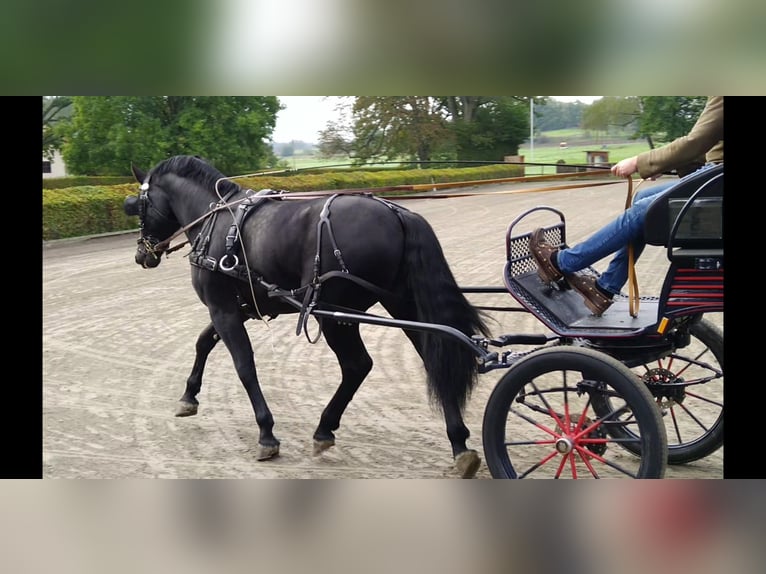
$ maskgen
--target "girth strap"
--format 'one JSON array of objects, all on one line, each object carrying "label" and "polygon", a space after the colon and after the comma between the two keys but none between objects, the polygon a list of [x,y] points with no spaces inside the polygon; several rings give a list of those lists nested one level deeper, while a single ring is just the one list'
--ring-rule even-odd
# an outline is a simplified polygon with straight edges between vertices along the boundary
[{"label": "girth strap", "polygon": [[314,259],[313,276],[312,281],[307,287],[299,315],[296,330],[296,337],[303,330],[311,344],[316,343],[321,335],[321,322],[319,326],[319,331],[314,341],[309,337],[307,329],[308,317],[317,304],[321,290],[322,281],[319,276],[321,265],[321,250],[323,235],[323,230],[326,226],[328,236],[332,244],[333,253],[341,268],[341,274],[349,274],[346,266],[334,235],[330,221],[330,206],[340,194],[334,194],[326,200],[320,213],[316,228],[317,232],[317,246]]},{"label": "girth strap", "polygon": [[333,253],[341,268],[342,272],[347,273],[348,271],[334,235],[330,219],[330,206],[340,194],[333,194],[326,201],[320,213],[317,225],[317,248],[314,261],[314,283],[317,283],[321,265],[321,248],[323,235],[322,231],[326,227],[328,236],[332,244],[333,249]]},{"label": "girth strap", "polygon": [[[296,331],[298,336],[302,329],[311,343],[316,342],[321,335],[321,322],[319,332],[313,341],[309,336],[307,330],[308,317],[318,303],[323,282],[332,278],[342,278],[350,280],[382,297],[384,296],[391,297],[392,293],[377,286],[372,283],[350,273],[343,259],[342,254],[334,235],[330,218],[331,212],[331,205],[340,194],[333,194],[326,201],[321,211],[317,225],[317,248],[314,261],[314,273],[312,281],[309,285],[303,287],[307,289],[299,315]],[[333,253],[341,269],[326,272],[320,275],[321,269],[321,248],[324,228],[332,244]],[[380,202],[393,210],[401,220],[401,211],[406,209],[391,202],[368,193],[362,194]]]}]

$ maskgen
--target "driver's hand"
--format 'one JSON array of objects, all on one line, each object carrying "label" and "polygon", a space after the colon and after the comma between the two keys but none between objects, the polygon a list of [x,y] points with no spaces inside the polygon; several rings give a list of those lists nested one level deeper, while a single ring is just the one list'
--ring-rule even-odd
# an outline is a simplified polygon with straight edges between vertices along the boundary
[{"label": "driver's hand", "polygon": [[628,177],[637,171],[637,158],[638,157],[634,156],[629,158],[624,159],[612,166],[611,173],[619,177]]}]

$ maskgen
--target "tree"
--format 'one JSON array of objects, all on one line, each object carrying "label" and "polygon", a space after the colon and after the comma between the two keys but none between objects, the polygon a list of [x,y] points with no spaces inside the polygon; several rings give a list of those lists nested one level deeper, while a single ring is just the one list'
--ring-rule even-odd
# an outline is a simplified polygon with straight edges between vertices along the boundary
[{"label": "tree", "polygon": [[53,159],[54,152],[61,149],[63,142],[63,131],[61,127],[63,123],[69,120],[72,110],[71,104],[73,98],[66,96],[42,96],[42,147],[43,157],[49,160]]},{"label": "tree", "polygon": [[688,133],[703,109],[706,101],[706,96],[660,96],[614,97],[607,96],[595,102],[584,111],[582,128],[600,131],[606,131],[615,126],[622,128],[630,128],[634,130],[632,139],[645,138],[651,150],[655,147],[655,142],[666,143]]},{"label": "tree", "polygon": [[[397,158],[402,156],[420,161],[429,161],[434,153],[439,151],[449,144],[450,133],[438,102],[434,98],[426,96],[357,96],[351,107],[353,142],[351,146],[351,153],[358,163],[383,158]],[[323,132],[320,142],[321,149],[342,149],[344,143],[340,126],[336,125]]]},{"label": "tree", "polygon": [[[506,96],[494,96],[490,97],[478,96],[450,96],[442,98],[442,103],[448,110],[455,142],[457,160],[490,161],[502,161],[505,156],[518,154],[519,145],[527,139],[529,134],[529,99],[524,97]],[[541,98],[538,103],[545,103]]]},{"label": "tree", "polygon": [[[529,98],[504,96],[358,96],[346,104],[350,110],[350,122],[331,122],[320,134],[319,150],[325,157],[345,153],[355,157],[358,163],[383,158],[407,157],[423,162],[436,158],[448,160],[502,160],[504,156],[517,154],[519,145],[528,137],[529,122],[528,118]],[[544,97],[535,101],[543,105]]]},{"label": "tree", "polygon": [[282,157],[291,157],[295,155],[295,151],[294,140],[293,142],[287,143],[282,144],[279,155]]},{"label": "tree", "polygon": [[276,159],[268,143],[276,123],[276,116],[281,107],[276,96],[224,97],[169,96],[76,96],[72,98],[73,115],[64,132],[65,141],[62,152],[70,173],[82,175],[129,175],[131,163],[147,168],[172,155],[186,154],[204,157],[224,173],[231,175],[254,172],[275,163]]},{"label": "tree", "polygon": [[[542,132],[558,130],[570,128],[580,128],[582,121],[584,112],[590,105],[580,101],[572,102],[563,102],[550,99],[535,117],[534,128]],[[538,108],[534,109],[537,113]]]},{"label": "tree", "polygon": [[606,96],[594,102],[583,111],[582,120],[582,129],[607,132],[611,129],[616,128],[623,130],[635,122],[639,114],[639,100],[635,97],[623,97]]},{"label": "tree", "polygon": [[353,123],[350,118],[354,97],[350,96],[337,96],[336,101],[335,110],[338,118],[327,122],[325,129],[320,131],[318,139],[317,152],[320,157],[327,158],[331,158],[337,156],[353,156]]},{"label": "tree", "polygon": [[635,137],[645,137],[649,141],[650,147],[654,147],[653,139],[663,144],[685,135],[690,131],[703,109],[707,100],[707,96],[642,96],[638,98],[641,112],[639,117]]},{"label": "tree", "polygon": [[318,153],[320,157],[329,158],[336,156],[351,156],[354,152],[353,126],[343,120],[328,121],[325,129],[319,132]]},{"label": "tree", "polygon": [[490,101],[490,97],[478,96],[441,96],[439,98],[442,106],[448,110],[450,119],[455,122],[471,123],[474,119],[476,111],[481,105]]}]

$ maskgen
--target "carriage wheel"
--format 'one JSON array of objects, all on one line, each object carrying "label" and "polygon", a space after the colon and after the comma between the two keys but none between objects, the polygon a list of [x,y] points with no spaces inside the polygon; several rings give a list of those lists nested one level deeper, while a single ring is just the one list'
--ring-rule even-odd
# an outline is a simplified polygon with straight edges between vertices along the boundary
[{"label": "carriage wheel", "polygon": [[[723,445],[723,332],[708,320],[703,319],[690,326],[691,343],[667,357],[635,367],[633,370],[649,389],[663,416],[668,440],[668,463],[672,465],[689,463],[707,457]],[[616,436],[631,437],[630,426],[618,430]],[[623,446],[632,453],[639,452],[634,442],[628,441]],[[609,410],[611,406],[607,400],[602,408],[598,403],[594,405],[597,411]]]},{"label": "carriage wheel", "polygon": [[[485,457],[493,478],[662,478],[667,464],[667,441],[664,424],[649,391],[624,364],[603,353],[584,348],[550,347],[533,353],[515,363],[500,380],[491,394],[485,409],[482,433]],[[596,414],[593,408],[594,398],[606,405],[604,397],[608,397],[612,410]],[[637,457],[621,448],[629,441],[642,456]],[[629,436],[617,436],[615,429],[631,428]]]}]

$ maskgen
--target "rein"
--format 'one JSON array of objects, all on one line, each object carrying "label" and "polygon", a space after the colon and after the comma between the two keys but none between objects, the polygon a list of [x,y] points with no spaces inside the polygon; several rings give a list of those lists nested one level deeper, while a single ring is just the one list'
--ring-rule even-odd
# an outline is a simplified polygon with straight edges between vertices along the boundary
[{"label": "rein", "polygon": [[[230,208],[249,200],[252,196],[246,194],[246,197],[230,202],[226,202],[226,197],[222,198],[214,207],[197,218],[174,233],[169,237],[153,246],[153,251],[164,251],[164,253],[169,254],[181,248],[190,242],[187,240],[172,247],[169,246],[175,239],[199,223],[222,210]],[[275,198],[280,197],[279,193]]]},{"label": "rein", "polygon": [[[637,277],[635,271],[635,262],[634,247],[632,243],[628,243],[628,264],[629,304],[629,315],[634,318],[638,316],[640,300]],[[628,188],[625,206],[625,210],[629,209],[632,205],[634,190],[632,177],[628,177]],[[636,188],[641,185],[641,181]]]},{"label": "rein", "polygon": [[[371,194],[386,192],[408,191],[412,192],[433,190],[437,188],[448,188],[474,186],[478,184],[474,181],[469,182],[456,182],[391,186],[374,188],[362,188],[342,190],[326,190],[314,192],[287,192],[283,190],[268,199],[292,200],[313,199],[327,197],[334,195],[348,195]],[[164,252],[166,256],[180,249],[187,244],[188,240],[171,247],[172,242],[191,228],[220,211],[250,200],[251,195],[228,203],[225,197],[206,212],[174,233],[168,238],[153,245],[149,251],[153,253]],[[482,184],[491,183],[503,183],[545,181],[593,174],[593,170],[581,172],[550,175],[508,178],[482,181]],[[509,194],[550,191],[607,185],[612,185],[614,181],[581,183],[539,187],[529,189],[500,191],[492,194]],[[476,196],[480,193],[464,192],[460,193],[419,195],[401,195],[391,199],[396,201],[420,199],[441,199]],[[226,179],[235,179],[249,176],[237,176]]]},{"label": "rein", "polygon": [[[291,199],[322,197],[329,194],[338,193],[366,193],[434,191],[438,189],[476,186],[480,184],[521,183],[565,179],[587,175],[594,176],[593,170],[582,172],[533,176],[527,176],[454,182],[447,182],[423,184],[414,184],[372,188],[360,188],[341,191],[333,190],[326,190],[315,192],[292,192],[286,197]],[[520,191],[537,191],[574,188],[601,185],[606,183],[591,183],[589,184],[575,184],[544,188],[536,188],[528,190],[516,190],[505,192],[492,192],[495,193],[516,193]],[[452,197],[463,197],[477,195],[474,193],[453,193],[444,195],[430,194],[426,197],[438,199]],[[395,200],[416,199],[422,198],[422,196],[403,196],[396,196]],[[550,164],[528,164],[532,165],[552,165]]]}]

